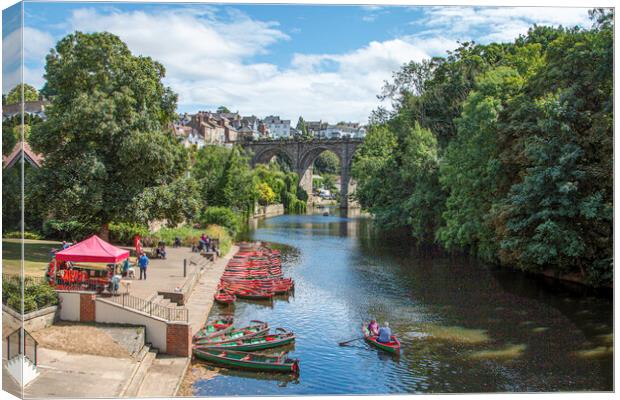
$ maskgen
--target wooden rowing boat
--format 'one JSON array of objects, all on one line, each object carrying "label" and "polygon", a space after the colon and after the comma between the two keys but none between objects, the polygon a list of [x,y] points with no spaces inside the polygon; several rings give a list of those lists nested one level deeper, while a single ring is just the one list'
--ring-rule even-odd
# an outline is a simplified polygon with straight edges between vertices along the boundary
[{"label": "wooden rowing boat", "polygon": [[227,332],[232,330],[233,316],[222,316],[211,320],[206,323],[203,328],[198,331],[193,337],[193,340],[207,339],[216,335],[222,332]]},{"label": "wooden rowing boat", "polygon": [[195,341],[196,344],[204,344],[223,343],[240,340],[257,336],[262,336],[268,333],[269,327],[267,323],[260,321],[250,321],[254,323],[253,325],[225,332],[219,332],[209,338],[200,339]]},{"label": "wooden rowing boat", "polygon": [[386,343],[382,343],[377,341],[377,336],[371,335],[368,329],[368,325],[365,321],[362,326],[362,332],[366,341],[370,344],[385,351],[396,354],[399,354],[401,345],[395,334],[391,336],[391,341]]},{"label": "wooden rowing boat", "polygon": [[291,373],[297,375],[299,374],[299,360],[287,358],[282,354],[279,356],[269,356],[250,353],[237,351],[212,349],[194,348],[193,355],[198,359],[208,362],[231,368],[247,369],[251,370],[268,372]]},{"label": "wooden rowing boat", "polygon": [[198,345],[195,348],[206,349],[218,349],[222,350],[227,349],[238,351],[253,351],[264,350],[281,346],[295,342],[295,336],[293,332],[286,331],[281,328],[277,328],[276,331],[280,330],[282,333],[257,337],[253,337],[225,343],[210,343]]},{"label": "wooden rowing boat", "polygon": [[218,288],[218,290],[214,295],[214,300],[219,303],[226,304],[230,304],[235,302],[236,300],[236,296],[232,293],[227,292],[227,291],[222,288]]},{"label": "wooden rowing boat", "polygon": [[271,300],[275,294],[262,291],[243,289],[238,289],[233,293],[239,298],[253,300]]}]

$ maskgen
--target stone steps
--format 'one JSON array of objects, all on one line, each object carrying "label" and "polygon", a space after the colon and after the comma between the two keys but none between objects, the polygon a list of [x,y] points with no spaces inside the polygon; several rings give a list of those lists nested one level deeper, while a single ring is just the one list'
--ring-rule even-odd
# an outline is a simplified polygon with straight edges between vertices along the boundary
[{"label": "stone steps", "polygon": [[135,369],[134,373],[128,382],[127,385],[121,393],[120,397],[137,397],[137,396],[147,374],[157,355],[157,350],[155,350],[148,345],[145,345],[140,354],[142,357],[139,362],[139,366]]}]

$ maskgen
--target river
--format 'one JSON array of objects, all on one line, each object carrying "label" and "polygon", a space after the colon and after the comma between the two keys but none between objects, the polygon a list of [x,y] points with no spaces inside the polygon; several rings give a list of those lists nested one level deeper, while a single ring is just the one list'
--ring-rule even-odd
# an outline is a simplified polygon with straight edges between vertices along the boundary
[{"label": "river", "polygon": [[[257,319],[294,330],[298,337],[289,355],[301,360],[301,374],[297,380],[275,375],[220,370],[212,379],[200,379],[192,385],[197,396],[256,395],[441,393],[583,391],[609,391],[613,389],[613,306],[610,298],[575,291],[522,273],[485,266],[466,258],[433,257],[417,255],[408,241],[389,239],[374,229],[369,218],[314,215],[287,215],[262,220],[247,234],[249,239],[275,243],[282,249],[284,274],[297,282],[294,295],[270,304],[238,301],[234,308],[236,326]],[[361,321],[371,316],[389,323],[402,342],[402,355],[396,357],[370,347],[362,341],[355,341],[346,346],[338,346],[338,342],[359,337]],[[227,311],[225,307],[215,306],[212,315]]]}]

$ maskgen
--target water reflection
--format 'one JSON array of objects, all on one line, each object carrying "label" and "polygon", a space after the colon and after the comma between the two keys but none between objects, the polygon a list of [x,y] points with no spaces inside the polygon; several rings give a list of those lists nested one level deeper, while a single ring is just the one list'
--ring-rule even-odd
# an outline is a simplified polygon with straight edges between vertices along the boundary
[{"label": "water reflection", "polygon": [[[195,384],[197,392],[204,395],[379,394],[386,393],[611,390],[613,358],[612,305],[610,299],[575,292],[520,273],[484,266],[469,258],[449,258],[419,253],[408,240],[378,233],[369,220],[359,216],[332,215],[283,216],[260,221],[246,238],[278,243],[283,253],[283,271],[297,281],[295,295],[285,299],[275,299],[270,306],[242,301],[235,306],[236,323],[241,324],[252,319],[267,320],[273,326],[284,326],[296,332],[298,339],[290,355],[301,359],[301,374],[297,383],[283,386],[245,374],[223,373]],[[337,343],[360,335],[360,322],[371,317],[388,322],[401,339],[403,352],[400,357],[394,357],[360,341],[341,347]]]}]

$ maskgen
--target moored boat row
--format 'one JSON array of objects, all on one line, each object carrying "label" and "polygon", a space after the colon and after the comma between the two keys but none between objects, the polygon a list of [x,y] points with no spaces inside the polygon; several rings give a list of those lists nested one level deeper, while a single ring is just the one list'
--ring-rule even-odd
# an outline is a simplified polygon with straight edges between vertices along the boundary
[{"label": "moored boat row", "polygon": [[[202,330],[194,336],[193,354],[196,359],[225,367],[267,372],[281,372],[299,375],[299,360],[286,357],[286,350],[277,356],[261,355],[249,352],[267,350],[294,343],[296,337],[294,333],[282,328],[276,328],[276,333],[269,335],[269,324],[261,321],[251,321],[252,325],[235,329],[232,325],[220,324],[221,318],[216,319],[216,321],[208,322]],[[209,330],[220,328],[213,333]]]},{"label": "moored boat row", "polygon": [[251,244],[241,244],[240,249],[228,263],[222,276],[214,297],[215,301],[222,304],[233,304],[237,299],[260,300],[272,300],[275,295],[287,295],[294,290],[294,283],[292,279],[283,277],[281,266],[280,252],[265,246],[259,246]]}]

